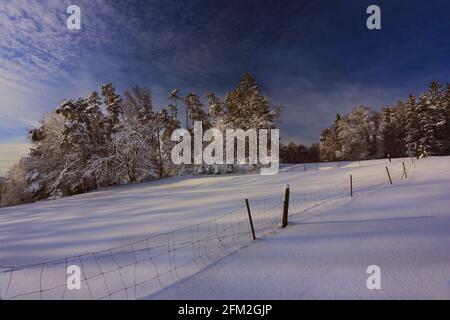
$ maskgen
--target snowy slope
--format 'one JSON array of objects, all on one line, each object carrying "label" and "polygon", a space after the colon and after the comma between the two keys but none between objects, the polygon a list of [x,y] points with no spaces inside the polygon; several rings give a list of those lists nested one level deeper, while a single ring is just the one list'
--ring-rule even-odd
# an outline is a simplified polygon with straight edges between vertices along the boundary
[{"label": "snowy slope", "polygon": [[[397,182],[394,186],[360,194],[351,202],[339,208],[304,219],[294,220],[287,230],[279,232],[273,237],[261,239],[229,256],[218,263],[193,276],[149,297],[153,299],[167,298],[178,299],[312,299],[320,298],[345,299],[450,299],[450,157],[419,160],[415,163],[414,174],[408,181]],[[378,265],[381,269],[381,290],[368,290],[366,284],[367,279],[366,268],[370,265]]]},{"label": "snowy slope", "polygon": [[[146,238],[150,235],[165,232],[201,222],[224,214],[244,204],[244,198],[255,199],[281,196],[285,184],[290,184],[294,191],[305,193],[332,188],[348,183],[348,175],[353,174],[355,178],[355,187],[362,184],[385,182],[386,176],[384,169],[387,160],[365,161],[361,167],[353,166],[346,168],[319,171],[315,170],[282,172],[274,176],[240,175],[177,177],[146,183],[104,189],[89,193],[50,201],[45,201],[13,207],[0,208],[0,266],[28,264],[63,258],[68,256],[103,250]],[[400,175],[401,160],[396,158],[391,165],[396,175]]]},{"label": "snowy slope", "polygon": [[[342,208],[352,208],[353,218],[361,220],[361,213],[370,220],[386,219],[389,226],[398,220],[395,212],[379,211],[369,205],[382,203],[374,190],[395,190],[414,186],[414,182],[427,186],[436,182],[431,173],[435,170],[434,177],[441,178],[450,169],[449,158],[433,158],[411,163],[411,159],[380,160],[340,164],[338,170],[335,164],[320,164],[305,171],[297,166],[284,167],[282,172],[275,176],[235,175],[170,178],[162,181],[112,188],[58,200],[0,209],[0,296],[7,298],[106,298],[119,299],[145,296],[169,287],[168,291],[160,291],[156,298],[192,296],[190,286],[201,286],[197,296],[223,297],[226,283],[234,283],[227,276],[236,274],[235,270],[253,273],[245,269],[260,259],[267,262],[258,265],[268,265],[267,276],[277,280],[280,264],[293,258],[293,263],[284,263],[286,270],[297,270],[298,261],[293,257],[277,256],[282,252],[291,252],[284,247],[293,247],[300,255],[304,267],[314,273],[320,269],[304,263],[302,257],[311,258],[307,255],[323,250],[325,260],[311,260],[312,262],[329,264],[340,252],[337,239],[341,237],[345,247],[350,246],[357,235],[349,238],[335,230],[330,237],[325,224],[298,225],[277,233],[275,237],[251,242],[246,212],[242,201],[249,197],[259,238],[268,225],[280,229],[270,222],[279,220],[283,187],[288,182],[291,186],[291,221],[318,215],[332,220],[339,215],[344,220],[331,224],[339,228],[345,222],[347,211],[340,212],[339,206],[352,203]],[[65,295],[65,268],[68,263],[82,264],[85,290],[71,296]],[[239,298],[250,292],[256,293],[252,288],[266,282],[257,276],[266,274],[264,270],[254,274],[253,285],[241,287]],[[395,211],[410,196],[399,193],[395,203],[387,204],[381,209],[390,208]],[[348,182],[351,173],[357,198],[350,202]],[[403,180],[402,160],[410,167],[410,180]],[[389,168],[395,186],[387,186],[386,164]],[[214,283],[215,290],[204,286],[203,276]],[[59,262],[30,266],[22,265],[49,261],[62,258]],[[248,260],[238,258],[248,249],[250,253]],[[218,219],[196,227],[187,227],[212,219]],[[178,281],[200,272],[194,277],[170,287]],[[286,243],[282,249],[278,248],[279,236]],[[322,246],[309,243],[315,239],[321,239]],[[291,272],[288,276],[297,279],[301,273]],[[288,297],[299,297],[291,291],[286,291]],[[242,250],[226,258],[226,256],[245,246]],[[285,297],[275,291],[272,297]],[[222,216],[236,208],[233,214]],[[432,244],[447,242],[432,240]],[[361,233],[360,238],[371,234]],[[297,251],[300,245],[305,251]],[[277,271],[270,275],[274,266]],[[45,294],[40,293],[40,288],[45,290]],[[280,282],[291,282],[282,278]],[[436,195],[441,200],[447,198]],[[364,221],[357,225],[365,226]]]}]

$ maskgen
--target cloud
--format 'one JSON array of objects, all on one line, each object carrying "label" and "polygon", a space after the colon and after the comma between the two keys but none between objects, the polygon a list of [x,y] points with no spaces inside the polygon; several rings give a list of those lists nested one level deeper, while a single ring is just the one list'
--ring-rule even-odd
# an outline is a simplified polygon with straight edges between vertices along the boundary
[{"label": "cloud", "polygon": [[[382,0],[384,27],[383,32],[369,34],[365,28],[365,12],[364,3],[335,4],[328,1],[295,1],[287,3],[272,1],[180,1],[152,0],[146,1],[76,0],[81,9],[81,31],[71,31],[66,28],[66,8],[73,2],[68,0],[15,0],[2,2],[0,10],[0,140],[23,135],[25,129],[35,125],[43,112],[54,108],[61,99],[87,95],[106,81],[113,81],[120,91],[136,83],[150,87],[153,92],[156,107],[167,104],[167,94],[174,88],[181,88],[183,93],[213,91],[220,95],[235,85],[242,73],[248,71],[254,74],[274,103],[286,105],[282,137],[309,142],[316,141],[322,127],[328,126],[337,111],[344,113],[355,106],[363,103],[377,106],[393,102],[408,95],[402,88],[423,88],[439,71],[444,79],[448,68],[449,43],[446,36],[449,30],[445,17],[449,1],[437,1],[425,7],[414,0],[401,15],[403,5]],[[415,13],[425,11],[428,16],[444,16],[443,22],[434,25],[437,18],[423,24],[412,24]]]},{"label": "cloud", "polygon": [[308,144],[319,142],[320,134],[323,129],[330,126],[334,120],[336,113],[345,114],[349,112],[355,107],[363,105],[371,107],[379,111],[382,107],[395,104],[399,98],[406,98],[408,92],[403,88],[382,88],[380,87],[368,88],[358,83],[340,83],[338,82],[327,88],[327,95],[323,94],[323,88],[319,87],[312,87],[307,91],[297,91],[295,85],[286,87],[281,90],[277,91],[276,100],[287,106],[282,115],[281,134],[283,142],[294,141],[298,143]]}]

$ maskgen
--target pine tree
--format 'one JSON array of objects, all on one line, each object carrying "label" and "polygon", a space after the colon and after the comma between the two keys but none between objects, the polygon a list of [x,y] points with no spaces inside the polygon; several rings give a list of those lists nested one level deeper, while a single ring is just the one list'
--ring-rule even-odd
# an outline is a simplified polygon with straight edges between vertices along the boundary
[{"label": "pine tree", "polygon": [[81,98],[77,100],[66,100],[57,108],[56,113],[62,115],[65,121],[61,137],[61,147],[64,152],[64,156],[65,162],[64,167],[51,187],[52,191],[51,197],[59,197],[65,195],[73,194],[82,192],[90,188],[87,181],[84,181],[84,170],[92,153],[89,128],[90,129],[87,109],[89,106],[88,99]]},{"label": "pine tree", "polygon": [[337,147],[335,133],[333,132],[333,128],[325,128],[327,129],[323,129],[321,134],[320,141],[320,159],[323,161],[335,161],[336,159],[336,155]]},{"label": "pine tree", "polygon": [[419,120],[419,112],[415,97],[411,93],[408,98],[406,103],[405,114],[405,142],[406,152],[408,156],[415,157],[419,157],[420,147],[420,140],[422,135],[422,131],[421,124]]},{"label": "pine tree", "polygon": [[442,154],[445,155],[450,155],[450,84],[447,84],[447,88],[443,94],[442,103],[442,108],[444,116],[445,121],[445,125],[443,127],[443,150]]},{"label": "pine tree", "polygon": [[[170,100],[171,98],[174,102],[174,107],[171,107],[171,111],[175,111],[175,118],[178,119],[178,113],[177,115],[178,108],[177,101],[182,99],[179,95],[180,90],[179,89],[175,89],[170,93],[169,98]],[[187,130],[188,126],[188,119],[189,117],[187,108],[185,108],[185,127]]]},{"label": "pine tree", "polygon": [[204,106],[201,102],[199,96],[195,93],[190,93],[185,97],[184,102],[186,109],[190,111],[190,112],[192,123],[193,126],[195,121],[199,121],[202,122],[203,128],[204,130],[209,128],[210,126],[208,114],[204,111]]},{"label": "pine tree", "polygon": [[396,118],[396,115],[393,109],[389,107],[386,107],[382,109],[380,117],[381,124],[380,125],[380,133],[382,141],[383,149],[383,153],[384,157],[390,156],[391,157],[398,157],[402,155],[401,144],[403,143],[399,143],[399,134],[400,129],[398,125],[399,119]]},{"label": "pine tree", "polygon": [[120,116],[123,116],[122,101],[120,95],[116,94],[115,87],[110,82],[106,84],[102,85],[102,94],[106,108],[110,116],[110,120],[112,127],[112,131],[116,131],[117,129],[116,127],[120,120]]},{"label": "pine tree", "polygon": [[419,120],[423,133],[420,139],[420,153],[427,155],[438,155],[442,149],[443,146],[442,135],[445,125],[445,116],[441,109],[442,101],[442,91],[441,86],[438,81],[434,81],[430,84],[429,91],[421,95],[418,105]]},{"label": "pine tree", "polygon": [[161,178],[165,176],[177,174],[176,166],[172,165],[171,156],[171,151],[176,142],[171,141],[171,136],[174,130],[181,128],[179,120],[174,118],[166,109],[162,109],[159,111],[154,113],[150,125],[155,128],[156,139],[155,142],[155,150],[157,155],[156,160],[156,165],[158,177]]},{"label": "pine tree", "polygon": [[208,98],[209,110],[209,115],[211,118],[211,123],[212,127],[218,129],[222,131],[226,128],[226,120],[227,122],[226,115],[225,105],[215,94],[211,93],[207,93],[206,96]]},{"label": "pine tree", "polygon": [[268,98],[263,95],[259,86],[255,79],[249,73],[244,73],[240,81],[235,89],[228,92],[225,101],[227,116],[227,124],[234,128],[240,128],[246,130],[250,128],[260,129],[264,128],[269,129],[275,128],[279,118],[281,107],[271,107]]},{"label": "pine tree", "polygon": [[123,108],[124,112],[128,118],[132,118],[138,121],[145,121],[145,119],[149,117],[153,109],[151,94],[150,89],[142,87],[135,85],[130,90],[126,90],[124,94],[125,96],[125,101],[123,104]]},{"label": "pine tree", "polygon": [[109,152],[108,148],[108,144],[111,139],[110,133],[108,131],[108,120],[101,111],[101,107],[102,103],[101,99],[95,90],[87,99],[87,107],[85,111],[87,124],[87,131],[89,135],[89,146],[90,159],[93,155],[104,156]]}]

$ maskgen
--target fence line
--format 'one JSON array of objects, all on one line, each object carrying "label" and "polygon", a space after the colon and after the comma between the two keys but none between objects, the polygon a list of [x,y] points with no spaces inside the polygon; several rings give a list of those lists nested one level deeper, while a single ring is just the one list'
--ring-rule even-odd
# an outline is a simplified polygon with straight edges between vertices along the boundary
[{"label": "fence line", "polygon": [[[253,241],[252,231],[249,225],[248,208],[243,201],[241,206],[223,215],[204,222],[161,234],[153,235],[145,239],[102,251],[73,256],[47,262],[18,266],[0,267],[0,297],[4,299],[135,299],[153,294],[180,280],[198,272],[207,266],[219,260]],[[310,213],[316,213],[336,206],[351,199],[347,180],[326,189],[308,193],[291,191],[289,199],[289,219],[302,219]],[[254,229],[258,237],[268,235],[279,230],[283,205],[283,193],[268,199],[250,200],[251,214]],[[353,175],[353,193],[354,197],[363,192],[387,186],[386,175],[381,167],[378,173],[364,177],[364,181],[360,181]],[[67,268],[72,265],[79,266],[81,273],[81,290],[71,290],[67,288]],[[394,183],[406,177],[412,166],[411,162],[397,168],[398,162],[389,165]]]},{"label": "fence line", "polygon": [[401,159],[406,159],[404,158],[395,158],[390,161],[386,159],[363,160],[359,161],[344,161],[322,162],[302,163],[298,164],[294,164],[284,163],[280,164],[280,172],[291,172],[310,171],[331,169],[340,168],[351,168],[360,167],[373,166],[383,164],[387,161],[389,164],[393,163],[397,163]]}]

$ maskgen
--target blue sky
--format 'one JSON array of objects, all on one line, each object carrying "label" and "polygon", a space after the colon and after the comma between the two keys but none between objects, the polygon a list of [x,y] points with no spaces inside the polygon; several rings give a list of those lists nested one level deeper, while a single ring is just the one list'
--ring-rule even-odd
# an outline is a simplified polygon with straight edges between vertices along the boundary
[{"label": "blue sky", "polygon": [[[283,141],[292,140],[308,144],[318,140],[322,128],[329,125],[337,112],[346,113],[354,107],[363,104],[379,108],[405,98],[407,94],[423,92],[431,79],[450,82],[450,4],[449,0],[415,1],[314,0],[278,1],[255,0],[163,1],[0,0],[0,172],[3,158],[13,159],[24,151],[26,129],[36,125],[43,112],[55,108],[61,99],[88,95],[93,90],[99,90],[101,84],[111,80],[121,92],[136,83],[152,88],[155,106],[166,106],[168,93],[176,87],[184,93],[194,91],[200,94],[211,91],[223,95],[236,84],[243,72],[247,71],[255,76],[273,103],[285,106],[280,129]],[[371,31],[366,28],[366,8],[372,4],[380,5],[382,13],[382,30]],[[66,9],[71,3],[81,7],[81,31],[71,31],[66,28]]]}]

